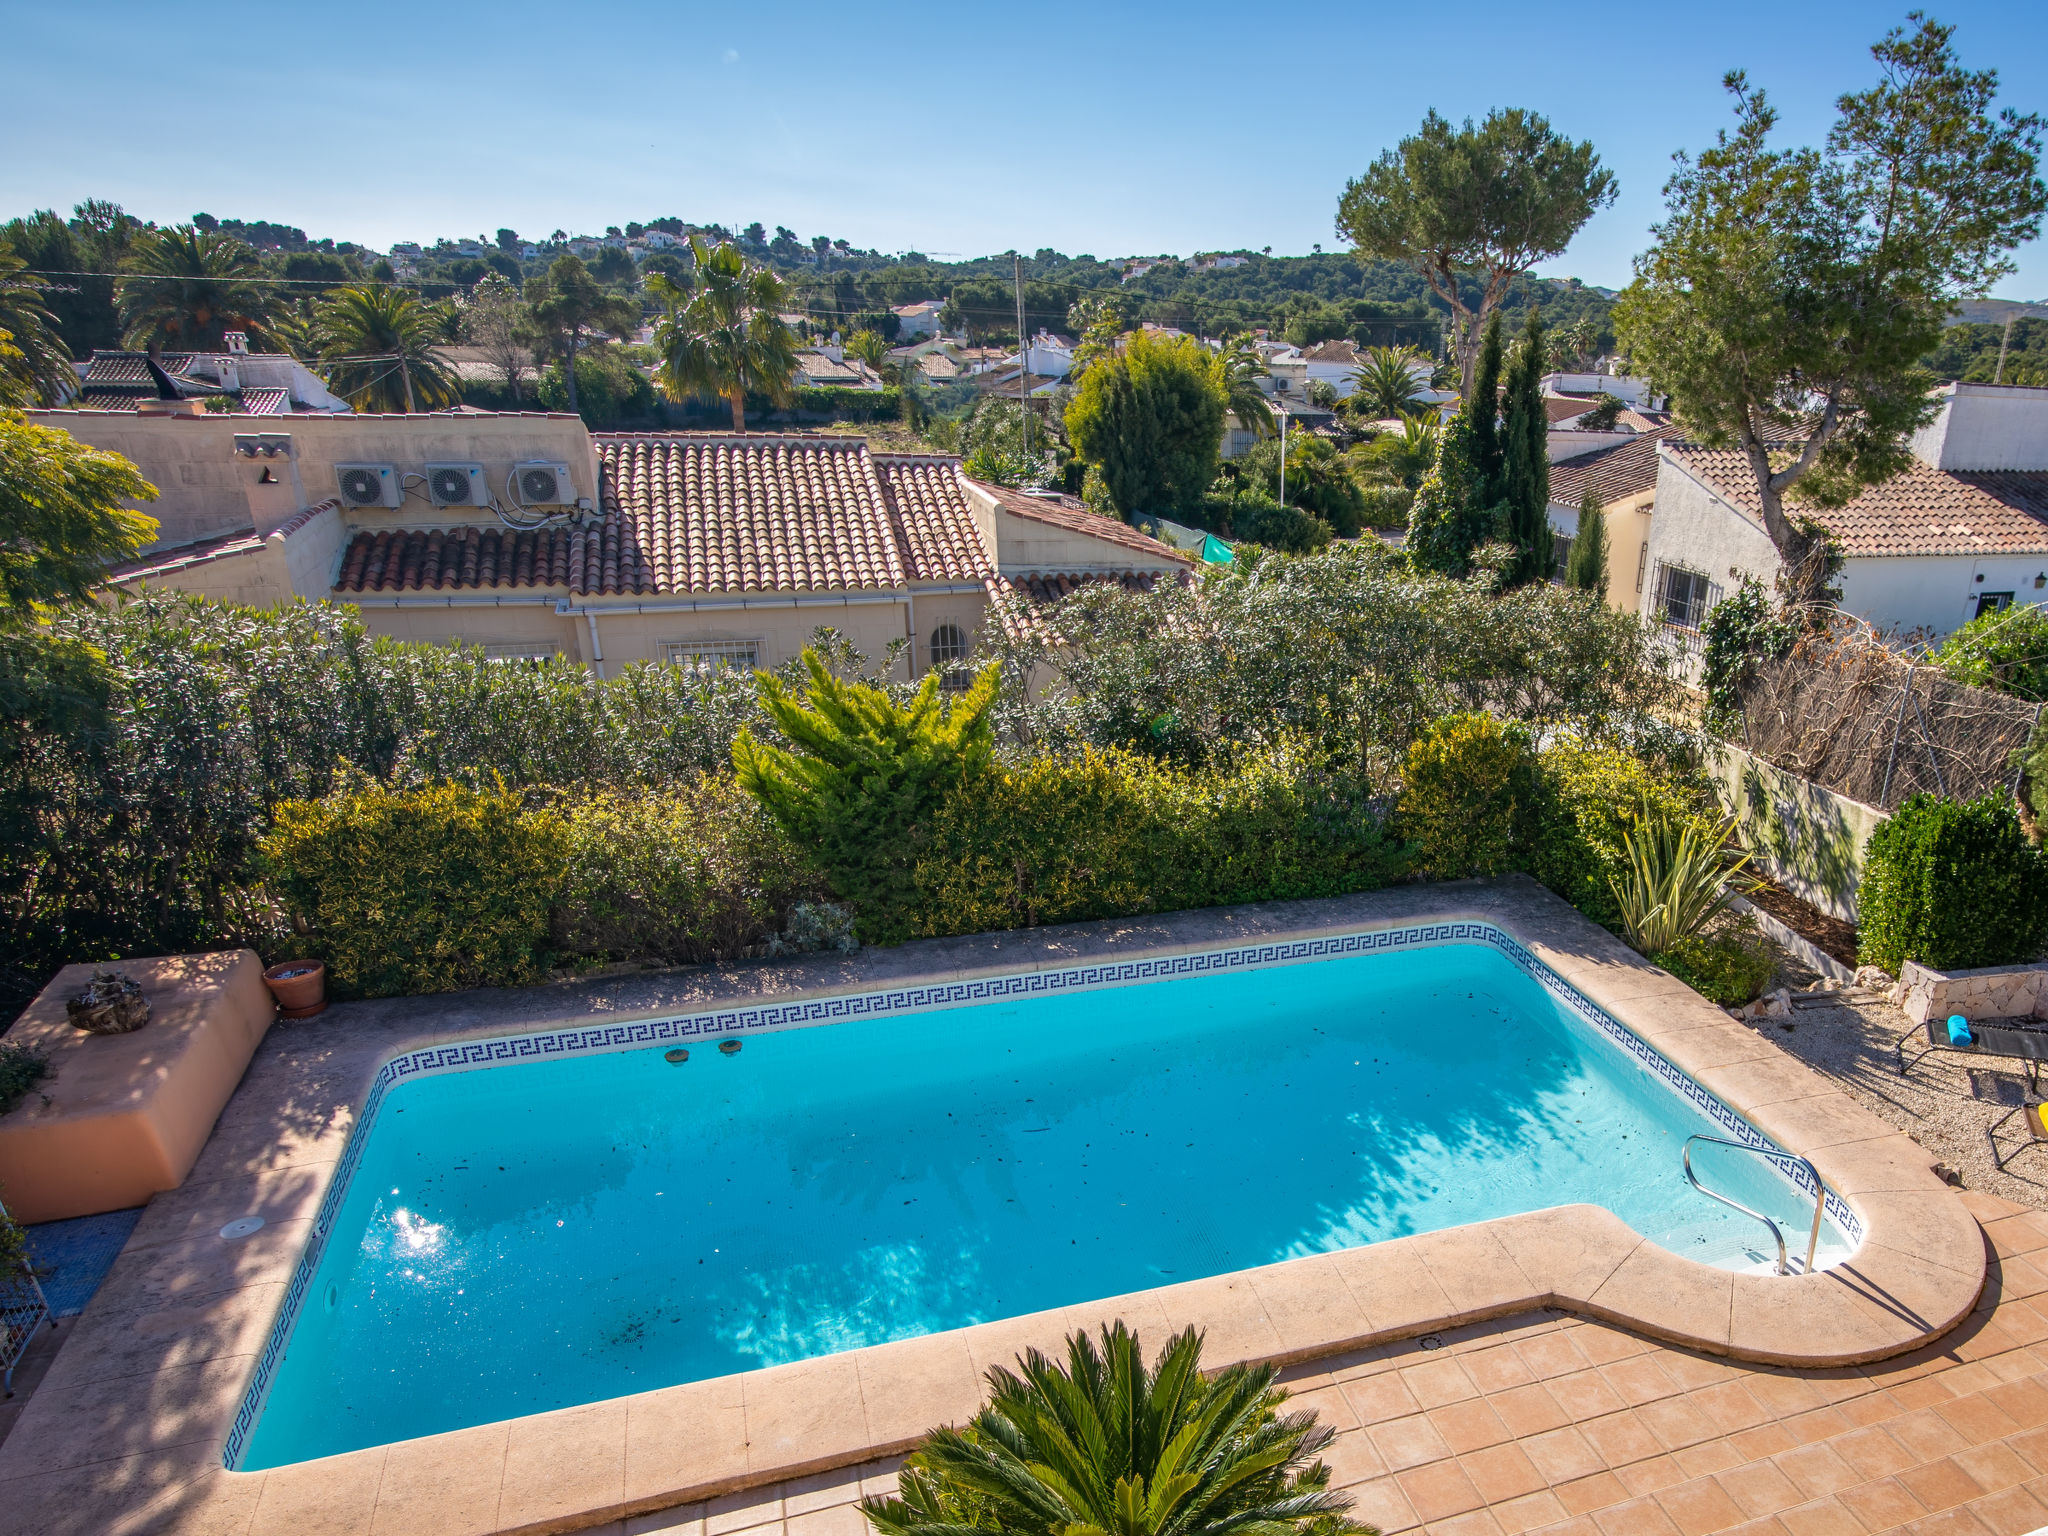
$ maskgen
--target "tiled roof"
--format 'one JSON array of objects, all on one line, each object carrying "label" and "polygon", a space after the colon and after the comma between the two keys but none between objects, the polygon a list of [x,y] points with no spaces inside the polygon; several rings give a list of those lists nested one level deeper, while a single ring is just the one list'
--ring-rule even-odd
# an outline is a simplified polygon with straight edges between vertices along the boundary
[{"label": "tiled roof", "polygon": [[320,515],[341,505],[337,498],[331,498],[302,509],[263,536],[258,536],[253,527],[161,549],[112,567],[107,574],[110,581],[146,579],[262,549],[268,538],[280,536],[288,539]]},{"label": "tiled roof", "polygon": [[389,530],[357,533],[345,551],[335,590],[348,593],[485,588],[568,587],[571,548],[586,537],[580,530],[554,528],[528,532],[473,528],[442,530]]},{"label": "tiled roof", "polygon": [[1194,563],[1189,556],[1118,521],[1089,511],[1084,504],[1070,497],[1033,497],[1018,491],[975,481],[974,486],[1014,515],[1080,533],[1168,563],[1187,565]]},{"label": "tiled roof", "polygon": [[1572,507],[1579,503],[1590,485],[1602,506],[1655,488],[1658,470],[1657,443],[1669,435],[1668,429],[1659,429],[1629,441],[1556,462],[1550,466],[1550,502]]},{"label": "tiled roof", "polygon": [[602,591],[801,591],[892,588],[903,586],[906,573],[890,528],[889,512],[864,440],[796,437],[728,437],[671,434],[598,437],[605,472],[607,541],[618,528],[617,589],[607,560]]},{"label": "tiled roof", "polygon": [[[1832,531],[1845,554],[1852,556],[1957,555],[1986,553],[2048,554],[2048,472],[1961,472],[1940,470],[1917,459],[1900,473],[1838,509],[1811,509],[1811,514]],[[1752,519],[1762,515],[1748,460],[1738,451],[1675,446],[1669,450],[1675,459]]]},{"label": "tiled roof", "polygon": [[244,388],[240,393],[240,403],[238,409],[243,413],[255,415],[279,415],[290,414],[290,404],[289,391],[285,388],[266,387],[262,388]]},{"label": "tiled roof", "polygon": [[1303,351],[1302,356],[1306,361],[1355,364],[1359,356],[1356,344],[1348,340],[1330,340]]},{"label": "tiled roof", "polygon": [[957,581],[985,579],[994,570],[961,484],[957,461],[951,458],[878,456],[872,459],[890,515],[892,530],[912,581]]},{"label": "tiled roof", "polygon": [[1591,398],[1575,397],[1544,396],[1543,400],[1548,420],[1552,425],[1582,415],[1593,409],[1597,402]]},{"label": "tiled roof", "polygon": [[[153,378],[149,371],[147,353],[96,350],[88,362],[84,382],[87,387],[133,386],[146,389],[153,387]],[[164,353],[159,360],[165,371],[173,375],[182,375],[188,371],[195,359],[195,353]]]}]

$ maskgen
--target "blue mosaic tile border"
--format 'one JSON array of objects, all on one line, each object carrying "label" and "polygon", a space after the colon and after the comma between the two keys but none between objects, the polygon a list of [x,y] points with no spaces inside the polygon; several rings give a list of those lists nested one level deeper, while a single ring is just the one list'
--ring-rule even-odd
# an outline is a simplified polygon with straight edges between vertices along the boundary
[{"label": "blue mosaic tile border", "polygon": [[[225,1443],[223,1463],[234,1470],[245,1450],[337,1215],[387,1093],[396,1085],[417,1078],[498,1065],[645,1048],[693,1040],[980,1004],[1008,998],[1043,996],[1455,943],[1483,943],[1498,950],[1547,988],[1577,1016],[1743,1145],[1778,1151],[1764,1134],[1597,1005],[1503,929],[1481,920],[1452,920],[1407,927],[1267,942],[1189,954],[1129,959],[973,979],[916,984],[869,993],[772,1001],[667,1018],[600,1024],[423,1047],[392,1058],[376,1075],[314,1220],[310,1237]],[[1829,1216],[1852,1243],[1861,1241],[1862,1221],[1830,1190],[1826,1203]],[[1780,1168],[1789,1182],[1811,1196],[1815,1181],[1802,1165]]]}]

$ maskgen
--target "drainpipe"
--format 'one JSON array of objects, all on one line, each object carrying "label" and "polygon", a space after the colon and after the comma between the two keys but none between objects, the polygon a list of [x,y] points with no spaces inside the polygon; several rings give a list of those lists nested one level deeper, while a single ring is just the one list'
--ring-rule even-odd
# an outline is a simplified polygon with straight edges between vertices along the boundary
[{"label": "drainpipe", "polygon": [[599,634],[596,611],[585,609],[585,615],[588,625],[594,669],[598,678],[602,680],[605,676],[603,655]]},{"label": "drainpipe", "polygon": [[917,640],[918,634],[915,616],[915,592],[907,588],[905,595],[907,637],[910,642],[906,660],[907,680],[915,682],[917,678]]}]

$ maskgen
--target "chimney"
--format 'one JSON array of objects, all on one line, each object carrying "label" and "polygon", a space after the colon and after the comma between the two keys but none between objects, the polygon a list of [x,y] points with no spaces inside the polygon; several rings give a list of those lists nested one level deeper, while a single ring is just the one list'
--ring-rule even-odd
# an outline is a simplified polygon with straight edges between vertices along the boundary
[{"label": "chimney", "polygon": [[236,433],[232,441],[238,476],[245,489],[253,528],[261,538],[301,510],[306,505],[292,437],[289,433]]},{"label": "chimney", "polygon": [[245,332],[232,330],[224,332],[224,340],[228,354],[236,356],[246,355],[248,351],[247,337]]}]

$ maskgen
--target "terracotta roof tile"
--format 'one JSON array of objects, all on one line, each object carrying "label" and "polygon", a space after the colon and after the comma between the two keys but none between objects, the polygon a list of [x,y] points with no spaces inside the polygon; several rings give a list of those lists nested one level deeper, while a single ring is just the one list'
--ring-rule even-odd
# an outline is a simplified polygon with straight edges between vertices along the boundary
[{"label": "terracotta roof tile", "polygon": [[387,530],[357,533],[345,550],[334,590],[347,593],[494,588],[570,587],[571,547],[589,536],[585,531],[559,528],[530,531],[471,527],[442,530]]},{"label": "terracotta roof tile", "polygon": [[1552,463],[1550,470],[1550,500],[1558,505],[1577,506],[1590,485],[1602,506],[1655,488],[1658,470],[1657,443],[1669,436],[1668,429],[1657,429],[1632,440]]},{"label": "terracotta roof tile", "polygon": [[996,500],[1004,510],[1025,518],[1084,534],[1160,560],[1185,566],[1193,564],[1193,558],[1118,521],[1087,510],[1084,504],[1070,497],[1039,497],[973,480],[976,489]]},{"label": "terracotta roof tile", "polygon": [[1190,579],[1186,572],[1132,571],[1109,573],[1035,573],[1012,576],[992,574],[985,581],[992,612],[1012,638],[1023,639],[1044,631],[1041,611],[1088,586],[1113,584],[1134,592],[1151,592],[1163,582],[1187,583]]},{"label": "terracotta roof tile", "polygon": [[[1838,509],[1812,509],[1812,514],[1833,532],[1844,553],[1851,556],[1957,555],[1987,553],[2048,554],[2048,472],[1961,472],[1940,470],[1915,458],[1905,470]],[[1749,517],[1761,518],[1760,504],[1748,463],[1739,451],[1672,446],[1671,456]]]},{"label": "terracotta roof tile", "polygon": [[239,410],[245,414],[266,415],[281,415],[290,413],[289,391],[284,388],[263,387],[259,388],[252,387],[241,390]]},{"label": "terracotta roof tile", "polygon": [[873,462],[890,514],[892,528],[912,581],[959,581],[985,579],[994,569],[961,483],[957,460],[949,458],[878,456]]}]

